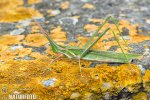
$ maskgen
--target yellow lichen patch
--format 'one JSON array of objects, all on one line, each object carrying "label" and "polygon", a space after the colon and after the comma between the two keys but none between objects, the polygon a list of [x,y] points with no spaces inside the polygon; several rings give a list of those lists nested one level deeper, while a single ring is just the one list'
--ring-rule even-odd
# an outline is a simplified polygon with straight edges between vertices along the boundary
[{"label": "yellow lichen patch", "polygon": [[82,8],[87,9],[95,9],[95,6],[93,4],[87,3],[85,4],[84,4]]},{"label": "yellow lichen patch", "polygon": [[[133,49],[125,45],[121,45],[121,46],[123,49],[123,51],[127,53],[130,49],[131,50]],[[122,51],[120,47],[115,51],[118,52],[122,53]],[[118,45],[117,44],[117,46],[118,46]]]},{"label": "yellow lichen patch", "polygon": [[146,36],[138,34],[139,35],[136,35],[132,37],[131,38],[130,43],[139,43],[146,40],[150,40],[150,36]]},{"label": "yellow lichen patch", "polygon": [[79,16],[72,16],[72,18],[80,19],[79,18],[81,17]]},{"label": "yellow lichen patch", "polygon": [[33,4],[42,2],[42,0],[28,0],[29,5],[30,4]]},{"label": "yellow lichen patch", "polygon": [[140,85],[141,81],[142,83],[141,72],[139,68],[137,68],[137,66],[130,64],[125,65],[127,66],[118,67],[119,71],[118,70],[119,74],[118,72],[119,76],[118,74],[119,77],[121,81],[122,80],[124,87],[127,87],[128,91],[134,92],[138,91],[141,86]]},{"label": "yellow lichen patch", "polygon": [[19,0],[13,0],[13,2],[10,0],[1,0],[0,4],[1,10],[0,11],[5,10],[5,8],[14,8],[19,5],[22,5],[23,4],[22,0],[17,1]]},{"label": "yellow lichen patch", "polygon": [[32,57],[36,59],[40,59],[39,60],[44,58],[45,59],[50,59],[47,55],[41,54],[38,52],[33,52],[29,55]]},{"label": "yellow lichen patch", "polygon": [[66,32],[62,31],[62,27],[58,26],[57,27],[52,30],[51,29],[50,35],[52,39],[58,42],[64,41],[68,40],[66,38]]},{"label": "yellow lichen patch", "polygon": [[134,36],[137,35],[137,30],[138,32],[137,28],[139,25],[140,24],[135,24],[131,25],[129,21],[125,20],[120,20],[119,22],[121,30],[122,28],[126,28],[129,29],[129,34],[130,36]]},{"label": "yellow lichen patch", "polygon": [[130,22],[126,20],[123,20],[123,19],[119,21],[120,26],[121,25],[126,25],[124,26],[130,25]]},{"label": "yellow lichen patch", "polygon": [[11,50],[10,47],[2,45],[1,47],[0,45],[0,60],[4,62],[6,62],[10,60],[12,60],[17,57],[21,57],[21,58],[25,56],[30,54],[32,52],[32,48],[20,48],[15,50]]},{"label": "yellow lichen patch", "polygon": [[31,34],[27,35],[27,36],[23,42],[24,45],[32,46],[39,47],[44,45],[48,42],[46,38],[45,38],[43,34]]},{"label": "yellow lichen patch", "polygon": [[8,46],[2,45],[0,45],[0,61],[6,62],[5,61],[14,59],[16,54],[18,53],[16,52],[11,52]]},{"label": "yellow lichen patch", "polygon": [[150,70],[146,70],[145,75],[143,77],[143,84],[145,91],[150,92]]},{"label": "yellow lichen patch", "polygon": [[[17,0],[12,1],[10,0],[4,0],[0,2],[0,5],[2,5],[0,11],[0,22],[5,22],[3,23],[7,22],[5,23],[10,22],[16,22],[20,20],[23,20],[28,19],[34,17],[40,17],[42,16],[39,12],[32,8],[27,8],[19,6],[23,4],[24,3],[20,0],[19,1]],[[33,15],[35,16],[32,16]]]},{"label": "yellow lichen patch", "polygon": [[91,19],[88,21],[95,23],[103,23],[104,21],[104,19],[100,19],[95,18]]},{"label": "yellow lichen patch", "polygon": [[98,28],[99,27],[94,24],[88,24],[84,26],[84,29],[88,31],[94,31],[98,29]]},{"label": "yellow lichen patch", "polygon": [[67,0],[66,2],[62,2],[60,6],[61,8],[61,9],[65,10],[69,8],[70,4]]},{"label": "yellow lichen patch", "polygon": [[[0,79],[0,82],[4,82],[6,83],[10,82],[15,84],[22,82],[24,83],[19,87],[17,88],[25,88],[32,89],[32,91],[28,90],[24,91],[19,90],[18,92],[23,93],[33,93],[37,95],[38,96],[45,98],[51,97],[51,99],[56,99],[62,96],[62,98],[70,98],[71,94],[76,91],[80,93],[82,99],[84,93],[87,92],[93,93],[98,97],[96,94],[100,92],[103,94],[107,91],[112,95],[112,94],[116,94],[124,88],[130,86],[135,86],[133,85],[138,84],[141,82],[140,75],[140,70],[134,65],[128,66],[130,65],[125,65],[117,66],[113,67],[106,64],[100,65],[98,65],[94,68],[89,68],[89,66],[90,62],[82,60],[81,63],[82,69],[82,73],[81,73],[80,73],[78,60],[69,59],[65,57],[62,57],[61,60],[57,60],[51,64],[50,63],[52,59],[53,58],[49,57],[45,54],[41,54],[37,52],[33,52],[29,54],[30,56],[36,58],[35,60],[24,60],[16,61],[10,60],[12,61],[7,61],[3,66],[4,70],[3,71],[0,75],[0,77],[5,77]],[[53,87],[49,86],[50,87],[45,87],[42,83],[43,80],[51,79],[52,78],[56,78],[57,80],[55,82]],[[53,57],[53,54],[49,55]],[[82,74],[83,77],[81,77],[81,74]],[[15,74],[12,73],[15,72]],[[12,92],[14,92],[13,89]],[[55,58],[54,56],[53,59]],[[50,92],[45,92],[48,91]]]},{"label": "yellow lichen patch", "polygon": [[50,55],[55,56],[58,54],[54,52],[53,52],[50,46],[46,49],[46,53]]},{"label": "yellow lichen patch", "polygon": [[132,100],[148,100],[148,96],[145,92],[141,92],[132,97]]},{"label": "yellow lichen patch", "polygon": [[[111,88],[115,87],[119,89],[120,89],[124,87],[128,87],[128,90],[130,86],[133,86],[142,82],[141,77],[141,73],[139,69],[134,65],[129,65],[125,64],[117,67],[112,67],[104,65],[105,66],[97,66],[98,71],[99,75],[98,75],[101,80],[102,84],[105,83],[109,82],[110,84],[110,86],[113,86]],[[136,89],[137,92],[139,88],[141,88],[137,86],[138,89]],[[130,90],[133,91],[135,90]]]},{"label": "yellow lichen patch", "polygon": [[[36,17],[40,17],[43,16],[37,11],[31,8],[26,8],[20,7],[17,9],[12,11],[8,11],[8,13],[6,9],[5,12],[0,12],[3,13],[0,17],[1,17],[0,20],[0,22],[16,22],[20,20],[23,20],[28,19],[34,17],[32,16],[33,14],[35,18]],[[32,15],[30,14],[32,13]]]},{"label": "yellow lichen patch", "polygon": [[[84,27],[85,30],[90,32],[91,31],[96,31],[97,30],[99,26],[98,26],[94,24],[86,24]],[[102,29],[98,31],[101,32],[102,32],[108,28],[110,28],[114,31],[116,32],[117,29],[116,28],[114,24],[111,24],[107,23],[101,28]],[[106,34],[108,35],[112,35],[113,37],[113,34],[112,33],[110,34]],[[111,32],[110,30],[107,32]],[[118,33],[118,32],[117,31],[117,33]]]},{"label": "yellow lichen patch", "polygon": [[18,35],[14,36],[10,35],[2,35],[4,36],[0,36],[0,44],[3,45],[9,45],[20,44],[22,42],[20,42],[24,37],[24,35]]},{"label": "yellow lichen patch", "polygon": [[13,52],[17,52],[17,57],[23,57],[30,54],[32,52],[32,48],[20,48],[22,49],[18,49]]},{"label": "yellow lichen patch", "polygon": [[10,66],[10,64],[2,64],[0,67],[1,67],[0,71],[4,71],[8,69]]},{"label": "yellow lichen patch", "polygon": [[31,32],[34,33],[39,33],[40,31],[38,26],[34,25],[33,25],[31,29]]},{"label": "yellow lichen patch", "polygon": [[[78,35],[77,39],[79,42],[78,41],[79,45],[80,46],[82,47],[86,42],[87,42],[89,38],[81,36],[82,35]],[[72,43],[68,43],[73,46],[77,46],[77,43],[76,43],[70,42]]]}]

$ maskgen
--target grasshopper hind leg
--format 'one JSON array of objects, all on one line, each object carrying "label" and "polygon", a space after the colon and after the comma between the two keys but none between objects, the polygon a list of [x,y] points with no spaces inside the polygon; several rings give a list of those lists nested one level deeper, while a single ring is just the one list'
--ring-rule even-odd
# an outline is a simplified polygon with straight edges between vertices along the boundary
[{"label": "grasshopper hind leg", "polygon": [[64,54],[59,54],[55,59],[51,60],[52,61],[48,64],[51,65],[53,63],[55,62],[53,61],[59,60],[63,55]]},{"label": "grasshopper hind leg", "polygon": [[[55,61],[60,59],[63,55],[64,54],[58,54],[58,56],[52,60],[51,61],[48,65],[52,65]],[[43,70],[42,74],[43,74],[47,71],[51,69],[48,67],[47,67]]]}]

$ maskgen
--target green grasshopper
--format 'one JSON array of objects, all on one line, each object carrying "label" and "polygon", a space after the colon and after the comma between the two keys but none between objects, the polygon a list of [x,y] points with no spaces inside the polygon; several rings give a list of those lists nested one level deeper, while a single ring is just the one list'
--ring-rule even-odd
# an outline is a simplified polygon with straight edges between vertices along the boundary
[{"label": "green grasshopper", "polygon": [[[137,58],[141,56],[138,54],[136,54],[124,53],[123,49],[120,44],[119,41],[119,40],[116,36],[114,31],[110,28],[108,28],[105,30],[100,34],[98,33],[103,26],[104,26],[111,18],[114,23],[118,31],[125,43],[126,45],[126,41],[123,38],[120,30],[119,29],[117,22],[113,17],[109,16],[110,17],[107,17],[105,21],[100,25],[98,29],[89,39],[84,46],[80,48],[81,47],[73,46],[61,46],[59,45],[51,39],[47,32],[42,28],[40,24],[36,22],[37,24],[40,28],[41,32],[45,35],[49,42],[53,52],[59,53],[64,55],[70,59],[75,59],[79,60],[80,71],[81,73],[80,59],[84,60],[95,61],[101,62],[114,63],[131,63],[132,60]],[[111,31],[115,38],[118,44],[122,51],[122,53],[118,53],[110,51],[93,50],[91,49],[98,41],[99,40],[109,31],[107,30],[111,30]],[[93,41],[94,37],[95,37],[98,36],[96,40]]]}]

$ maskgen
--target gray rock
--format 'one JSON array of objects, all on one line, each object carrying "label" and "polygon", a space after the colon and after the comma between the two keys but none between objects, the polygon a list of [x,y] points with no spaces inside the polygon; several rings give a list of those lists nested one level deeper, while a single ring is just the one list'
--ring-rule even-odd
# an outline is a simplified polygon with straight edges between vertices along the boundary
[{"label": "gray rock", "polygon": [[150,24],[150,19],[146,19],[146,23]]},{"label": "gray rock", "polygon": [[13,30],[15,29],[15,23],[0,23],[0,28],[1,26],[0,31],[1,32],[0,35],[4,34],[8,34],[9,33]]},{"label": "gray rock", "polygon": [[141,60],[142,62],[141,63],[146,66],[146,68],[150,69],[150,49],[148,48],[146,49],[145,50],[145,51],[143,55],[143,58]]},{"label": "gray rock", "polygon": [[148,11],[149,10],[148,7],[140,7],[140,10],[143,11]]},{"label": "gray rock", "polygon": [[47,80],[43,80],[41,81],[42,83],[45,87],[52,86],[53,87],[55,83],[55,81],[58,79],[54,78],[51,78]]},{"label": "gray rock", "polygon": [[79,92],[75,92],[71,94],[70,99],[78,99],[79,98],[81,94]]},{"label": "gray rock", "polygon": [[61,18],[59,21],[61,25],[69,26],[70,25],[76,25],[78,23],[78,19],[70,17],[63,17],[65,18]]},{"label": "gray rock", "polygon": [[19,20],[18,25],[20,25],[24,27],[29,26],[29,25],[31,21],[32,20],[22,20],[24,21],[20,21]]},{"label": "gray rock", "polygon": [[56,15],[58,15],[62,12],[59,10],[52,10],[51,14]]},{"label": "gray rock", "polygon": [[21,28],[17,29],[16,29],[10,32],[10,35],[19,35],[23,33],[24,31],[25,33],[25,29]]},{"label": "gray rock", "polygon": [[34,60],[34,58],[30,56],[27,55],[22,58],[24,60]]},{"label": "gray rock", "polygon": [[36,59],[28,55],[27,55],[23,57],[17,57],[13,59],[15,60],[32,60]]},{"label": "gray rock", "polygon": [[129,35],[129,29],[125,28],[122,28],[122,35],[125,36]]},{"label": "gray rock", "polygon": [[83,2],[89,2],[91,0],[80,0]]},{"label": "gray rock", "polygon": [[[148,66],[150,66],[150,56],[144,56],[142,59],[142,64]],[[149,69],[150,69],[150,68],[149,67]]]},{"label": "gray rock", "polygon": [[105,88],[109,89],[111,86],[109,82],[106,83],[106,82],[102,84],[102,87]]},{"label": "gray rock", "polygon": [[11,50],[13,51],[24,47],[20,45],[16,45],[18,46],[11,46],[10,49]]},{"label": "gray rock", "polygon": [[37,22],[42,23],[46,22],[45,21],[45,18],[43,17],[36,17],[34,18]]},{"label": "gray rock", "polygon": [[140,69],[142,74],[146,73],[145,72],[145,68],[141,65],[138,65],[139,69]]},{"label": "gray rock", "polygon": [[143,45],[139,44],[130,44],[128,45],[134,49],[129,52],[133,53],[142,54],[144,52],[144,48]]},{"label": "gray rock", "polygon": [[104,96],[104,99],[106,100],[110,100],[110,96],[111,97],[109,92],[106,92]]},{"label": "gray rock", "polygon": [[[130,36],[123,36],[124,39],[126,40],[130,40]],[[122,37],[120,37],[118,38],[122,39]]]}]

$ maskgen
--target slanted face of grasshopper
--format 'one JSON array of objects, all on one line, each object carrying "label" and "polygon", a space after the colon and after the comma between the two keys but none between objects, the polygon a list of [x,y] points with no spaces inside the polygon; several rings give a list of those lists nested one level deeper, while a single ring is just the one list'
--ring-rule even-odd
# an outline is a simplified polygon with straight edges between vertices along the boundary
[{"label": "slanted face of grasshopper", "polygon": [[[103,22],[101,26],[99,26],[98,30],[92,35],[84,46],[80,48],[75,46],[61,46],[54,42],[49,36],[40,25],[38,22],[37,24],[40,28],[41,32],[45,34],[46,37],[50,43],[51,49],[52,47],[53,52],[60,53],[66,56],[71,59],[78,59],[80,62],[80,59],[92,61],[106,62],[111,63],[131,63],[132,60],[137,58],[141,56],[138,54],[134,54],[124,53],[124,52],[120,44],[118,39],[115,34],[115,33],[112,29],[108,28],[105,30],[100,34],[98,33],[103,26],[108,22],[111,18],[114,23],[117,29],[125,43],[126,44],[125,40],[123,38],[116,21],[113,17],[109,16],[109,18],[108,16],[104,22]],[[100,39],[109,31],[107,30],[111,30],[111,31],[115,38],[119,46],[122,51],[122,53],[118,53],[109,51],[93,50],[90,49],[98,42],[99,38]],[[94,37],[95,37],[98,36],[97,39],[93,41]]]}]

